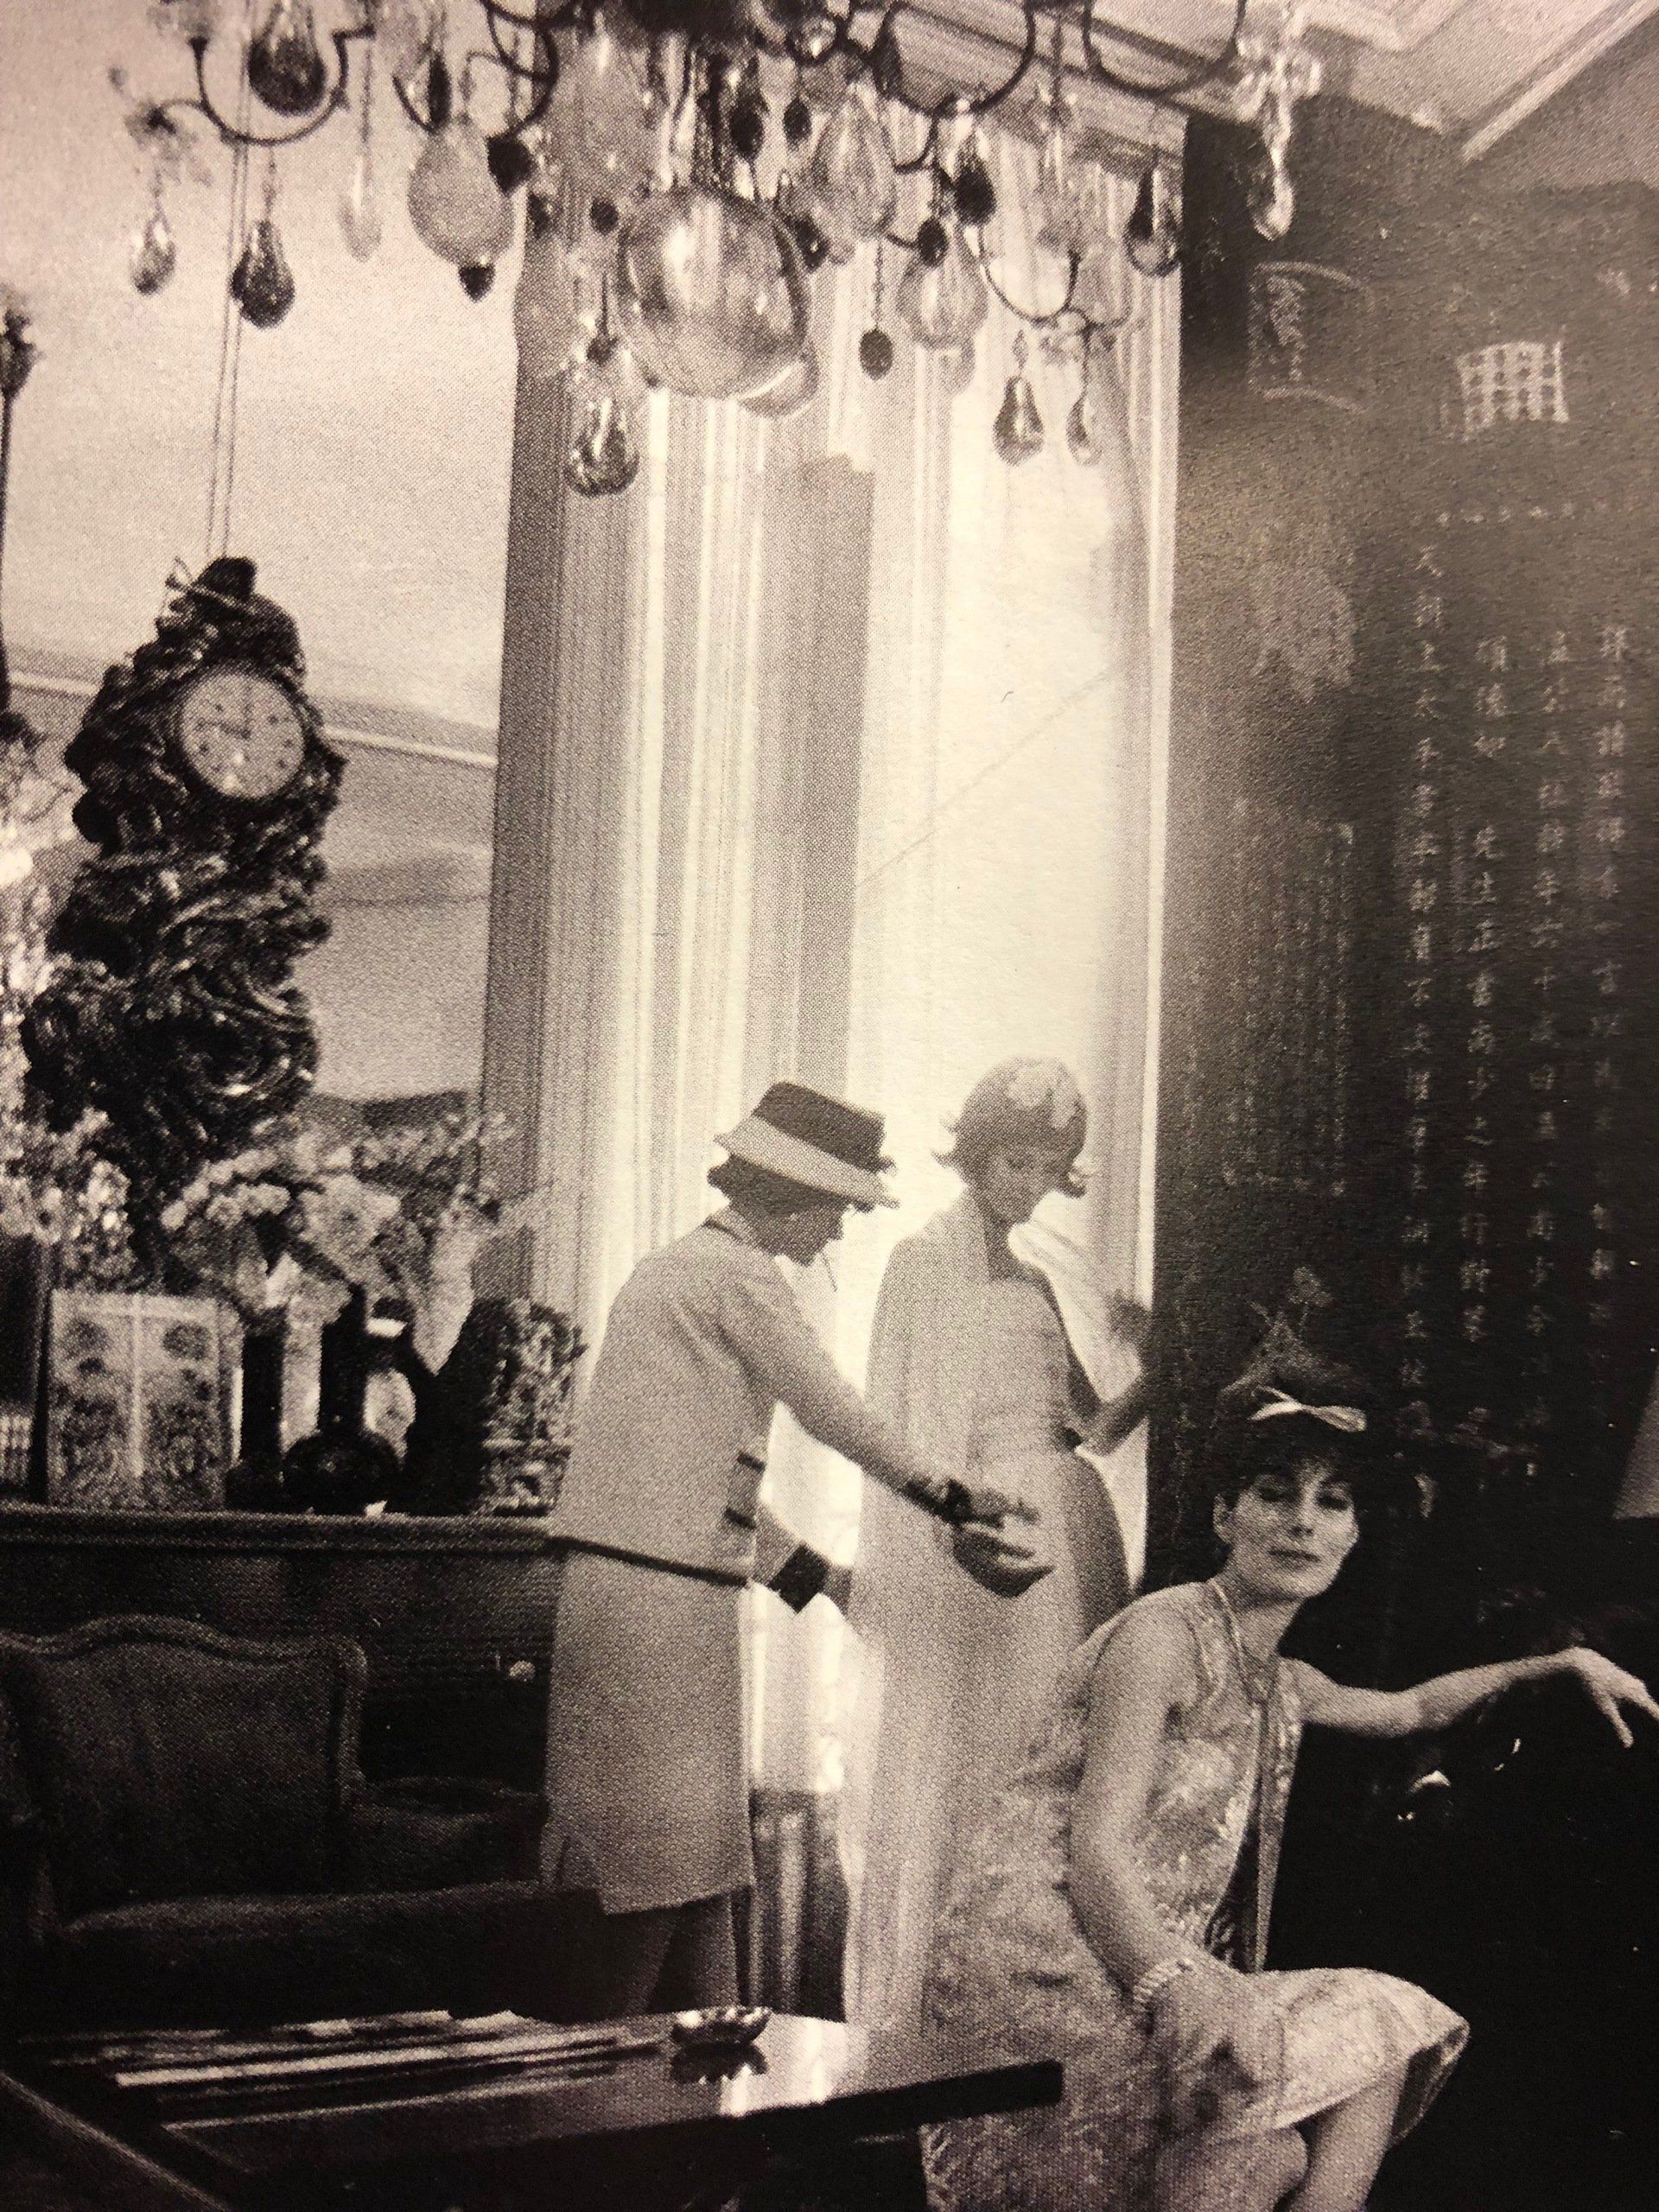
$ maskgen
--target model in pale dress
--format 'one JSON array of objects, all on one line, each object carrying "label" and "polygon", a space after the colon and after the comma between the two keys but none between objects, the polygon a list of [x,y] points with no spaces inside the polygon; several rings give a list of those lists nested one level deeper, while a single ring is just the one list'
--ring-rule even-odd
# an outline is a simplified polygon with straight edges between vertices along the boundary
[{"label": "model in pale dress", "polygon": [[1556,1670],[1574,1674],[1627,1742],[1622,1705],[1659,1719],[1644,1687],[1598,1656],[1580,1650],[1465,1671],[1395,1694],[1347,1689],[1277,1650],[1300,1605],[1331,1584],[1358,1535],[1353,1490],[1362,1414],[1323,1388],[1311,1404],[1263,1370],[1231,1411],[1230,1481],[1216,1510],[1228,1560],[1217,1577],[1143,1598],[1088,1639],[1065,1669],[1033,1746],[977,1836],[941,1928],[926,2010],[935,2029],[1007,2056],[1057,2056],[1065,2066],[1064,2101],[1051,2111],[952,2124],[927,2135],[930,2196],[941,2212],[1360,2212],[1388,2145],[1421,2116],[1455,2062],[1467,2033],[1463,2022],[1423,1990],[1371,1971],[1262,1972],[1286,1804],[1304,1723],[1384,1735],[1440,1729],[1518,1681]]},{"label": "model in pale dress", "polygon": [[[988,1482],[1036,1510],[1052,1572],[1012,1603],[953,1573],[948,1548],[869,1498],[849,1588],[858,1694],[851,1704],[844,1823],[851,1910],[843,1986],[849,2019],[918,2026],[936,1924],[976,1825],[1024,1750],[1059,1671],[1082,1639],[1128,1600],[1131,1577],[1110,1477],[1072,1447],[1084,1435],[1111,1449],[1141,1419],[1140,1365],[1083,1251],[1028,1218],[1048,1192],[1072,1190],[1085,1122],[1077,1087],[1058,1062],[1006,1062],[976,1085],[957,1121],[952,1160],[968,1186],[960,1201],[894,1250],[882,1286],[869,1363],[869,1396],[912,1446],[973,1483]],[[1132,1520],[1143,1517],[1130,1451],[1119,1492]]]}]

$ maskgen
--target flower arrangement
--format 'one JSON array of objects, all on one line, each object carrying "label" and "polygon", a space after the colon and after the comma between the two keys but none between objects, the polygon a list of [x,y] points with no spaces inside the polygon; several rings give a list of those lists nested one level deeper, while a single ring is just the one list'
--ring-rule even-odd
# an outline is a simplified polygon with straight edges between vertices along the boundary
[{"label": "flower arrangement", "polygon": [[89,1112],[67,1132],[54,1132],[19,1116],[0,1115],[0,1234],[35,1239],[53,1251],[56,1281],[62,1287],[118,1293],[142,1287],[142,1271],[131,1239],[126,1178],[106,1155],[103,1143],[108,1124],[101,1115]]},{"label": "flower arrangement", "polygon": [[330,1142],[288,1118],[271,1123],[252,1145],[203,1169],[163,1211],[160,1220],[181,1268],[234,1305],[246,1324],[256,1325],[279,1312],[300,1325],[325,1325],[340,1315],[354,1289],[405,1304],[413,1316],[416,1346],[430,1367],[441,1363],[470,1303],[472,1265],[484,1230],[499,1209],[486,1158],[499,1124],[479,1116],[452,1112],[427,1125]]}]

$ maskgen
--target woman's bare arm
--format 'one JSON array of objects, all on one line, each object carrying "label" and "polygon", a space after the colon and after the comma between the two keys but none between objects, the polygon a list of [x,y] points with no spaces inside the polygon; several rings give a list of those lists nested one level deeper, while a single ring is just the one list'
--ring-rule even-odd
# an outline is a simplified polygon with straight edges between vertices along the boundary
[{"label": "woman's bare arm", "polygon": [[1396,1737],[1444,1730],[1520,1684],[1567,1674],[1577,1681],[1627,1747],[1632,1741],[1626,1709],[1659,1721],[1659,1707],[1641,1681],[1600,1655],[1579,1647],[1565,1650],[1450,1672],[1397,1693],[1367,1690],[1338,1684],[1304,1662],[1295,1662],[1309,1722],[1363,1735]]},{"label": "woman's bare arm", "polygon": [[1134,1848],[1161,1760],[1169,1718],[1193,1693],[1194,1679],[1190,1639],[1179,1624],[1136,1609],[1115,1630],[1100,1653],[1091,1686],[1084,1765],[1073,1815],[1069,1881],[1071,1897],[1091,1944],[1108,1968],[1127,1990],[1150,1967],[1179,1953],[1201,1954],[1173,1936],[1158,1916],[1134,1862]]}]

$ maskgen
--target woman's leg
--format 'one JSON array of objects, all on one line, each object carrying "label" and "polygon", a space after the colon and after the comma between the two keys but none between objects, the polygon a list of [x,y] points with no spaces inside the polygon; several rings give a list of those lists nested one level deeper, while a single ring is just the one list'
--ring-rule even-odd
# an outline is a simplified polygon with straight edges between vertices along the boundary
[{"label": "woman's leg", "polygon": [[1284,2212],[1363,2212],[1370,2190],[1390,2142],[1406,2076],[1402,2067],[1349,2100],[1303,2124],[1308,2147],[1306,2175],[1285,2203]]},{"label": "woman's leg", "polygon": [[662,2011],[734,2004],[739,1996],[733,1897],[728,1893],[693,1902],[679,1908],[649,2009]]}]

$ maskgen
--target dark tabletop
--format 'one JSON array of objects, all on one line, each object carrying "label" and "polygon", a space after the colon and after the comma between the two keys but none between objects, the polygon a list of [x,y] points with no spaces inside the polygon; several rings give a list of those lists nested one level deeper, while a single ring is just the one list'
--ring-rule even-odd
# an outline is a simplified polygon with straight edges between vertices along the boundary
[{"label": "dark tabletop", "polygon": [[666,2039],[666,2021],[635,2022],[642,2037],[663,2033],[661,2047],[601,2060],[576,2070],[480,2073],[439,2082],[343,2085],[321,2094],[287,2087],[277,2094],[136,2098],[100,2089],[82,2071],[56,2072],[39,2058],[7,2062],[7,2071],[225,2205],[303,2212],[340,2206],[404,2212],[543,2212],[594,2205],[635,2209],[719,2201],[781,2158],[834,2166],[836,2153],[857,2139],[944,2120],[1052,2104],[1061,2092],[1061,2067],[1052,2060],[1018,2062],[910,2036],[781,2016],[771,2020],[753,2052],[721,2060],[683,2052]]}]

